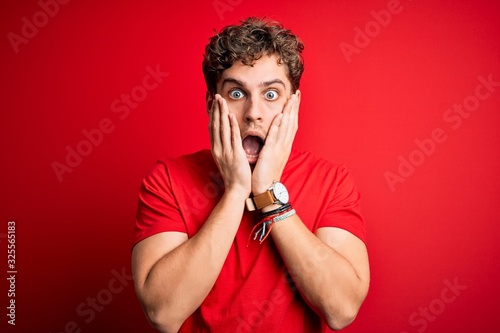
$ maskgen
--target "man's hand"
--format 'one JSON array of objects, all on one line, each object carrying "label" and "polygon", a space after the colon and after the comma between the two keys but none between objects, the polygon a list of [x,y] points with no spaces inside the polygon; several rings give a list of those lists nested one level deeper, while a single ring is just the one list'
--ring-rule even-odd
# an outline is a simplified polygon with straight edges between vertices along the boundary
[{"label": "man's hand", "polygon": [[261,151],[252,175],[252,185],[251,189],[254,195],[262,193],[267,190],[274,180],[280,180],[282,174],[289,157],[295,135],[298,129],[298,116],[300,100],[300,91],[297,92],[291,96],[285,105],[282,113],[278,114],[273,121],[268,132],[265,144]]},{"label": "man's hand", "polygon": [[251,190],[251,180],[252,176],[250,167],[243,149],[240,131],[236,118],[233,114],[229,114],[227,103],[219,94],[216,94],[212,103],[210,114],[209,130],[211,138],[211,142],[212,154],[225,183],[226,191],[236,190],[244,192],[248,196]]}]

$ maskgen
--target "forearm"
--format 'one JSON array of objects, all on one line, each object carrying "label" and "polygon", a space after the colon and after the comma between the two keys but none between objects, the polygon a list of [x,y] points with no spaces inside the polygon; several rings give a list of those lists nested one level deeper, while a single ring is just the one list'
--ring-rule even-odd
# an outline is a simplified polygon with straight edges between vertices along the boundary
[{"label": "forearm", "polygon": [[345,327],[354,319],[365,297],[367,290],[367,283],[356,271],[351,263],[344,257],[308,230],[296,214],[288,219],[275,223],[272,230],[272,236],[291,275],[299,291],[308,304],[323,317],[331,328],[338,329]]},{"label": "forearm", "polygon": [[240,193],[226,192],[198,233],[164,256],[154,264],[146,278],[142,290],[144,307],[150,319],[158,329],[166,331],[175,330],[198,308],[213,286],[226,258],[242,218],[244,197]]}]

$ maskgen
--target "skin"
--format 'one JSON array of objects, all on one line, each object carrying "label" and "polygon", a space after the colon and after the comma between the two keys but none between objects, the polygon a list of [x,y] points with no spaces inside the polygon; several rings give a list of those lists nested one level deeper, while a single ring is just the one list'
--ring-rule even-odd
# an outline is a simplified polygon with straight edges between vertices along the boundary
[{"label": "skin", "polygon": [[[285,67],[277,63],[277,56],[263,56],[252,66],[246,66],[239,62],[223,72],[217,86],[217,95],[207,98],[207,110],[210,116],[209,127],[211,138],[212,154],[225,183],[225,190],[221,199],[197,234],[188,240],[187,234],[176,232],[159,233],[140,242],[133,248],[132,265],[137,295],[152,325],[162,332],[177,332],[181,325],[201,304],[213,286],[222,267],[236,235],[244,210],[244,201],[251,194],[263,194],[274,180],[279,180],[289,157],[298,126],[298,117],[301,93],[292,91]],[[284,261],[303,299],[321,316],[331,329],[340,329],[350,324],[355,317],[368,292],[369,280],[369,267],[367,251],[363,242],[347,231],[336,228],[321,228],[314,234],[306,228],[298,213],[274,225],[271,234]],[[254,135],[266,140],[258,156],[249,156],[243,151],[242,140],[248,135]],[[263,211],[272,210],[274,206],[265,207]]]}]

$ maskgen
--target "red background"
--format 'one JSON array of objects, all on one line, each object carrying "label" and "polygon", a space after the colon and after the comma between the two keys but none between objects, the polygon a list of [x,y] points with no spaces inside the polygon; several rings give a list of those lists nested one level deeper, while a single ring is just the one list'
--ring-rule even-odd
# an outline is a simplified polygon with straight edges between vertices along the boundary
[{"label": "red background", "polygon": [[[472,101],[480,76],[500,82],[500,7],[496,1],[457,1],[403,0],[385,28],[373,23],[372,11],[379,12],[393,1],[264,1],[260,0],[152,1],[74,1],[59,5],[58,12],[44,22],[39,2],[10,0],[1,2],[1,132],[2,138],[0,224],[1,276],[7,276],[7,221],[16,221],[16,327],[7,325],[7,286],[5,277],[1,277],[1,327],[14,332],[64,332],[66,325],[82,332],[150,332],[129,280],[119,283],[112,271],[130,273],[130,247],[139,182],[157,158],[188,153],[209,146],[204,100],[205,90],[201,69],[201,54],[212,31],[251,15],[265,16],[281,21],[303,39],[306,68],[301,87],[303,95],[296,146],[348,165],[362,193],[372,274],[371,291],[356,320],[345,332],[498,332],[499,264],[499,160],[500,87],[496,87],[456,129],[443,118],[454,105]],[[95,129],[107,117],[115,130],[107,134],[78,165],[58,179],[52,167],[53,162],[65,163],[67,145],[74,149],[86,139],[82,131]],[[127,115],[112,112],[111,103],[141,85],[148,66],[170,74]],[[9,40],[9,32],[22,36],[23,16],[32,23],[34,14],[39,26],[37,34],[14,47]],[[362,45],[348,60],[340,48],[342,42],[355,46],[356,27],[369,30],[369,45]],[[429,156],[419,153],[415,140],[429,140],[435,128],[441,128],[447,140],[427,146]],[[412,170],[401,169],[404,182],[388,183],[387,172],[397,174],[401,158],[420,164]],[[86,298],[98,296],[107,303],[90,319]],[[445,280],[463,286],[452,299]],[[430,306],[429,320],[419,313]],[[82,302],[87,315],[76,312]]]}]

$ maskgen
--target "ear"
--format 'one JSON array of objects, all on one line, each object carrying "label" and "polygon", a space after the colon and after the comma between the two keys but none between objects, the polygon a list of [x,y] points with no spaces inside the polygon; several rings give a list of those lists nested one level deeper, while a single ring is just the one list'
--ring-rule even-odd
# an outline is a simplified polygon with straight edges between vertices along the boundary
[{"label": "ear", "polygon": [[214,99],[212,95],[211,95],[209,91],[207,91],[206,96],[206,111],[210,116],[210,110],[211,110]]}]

